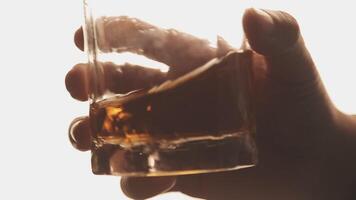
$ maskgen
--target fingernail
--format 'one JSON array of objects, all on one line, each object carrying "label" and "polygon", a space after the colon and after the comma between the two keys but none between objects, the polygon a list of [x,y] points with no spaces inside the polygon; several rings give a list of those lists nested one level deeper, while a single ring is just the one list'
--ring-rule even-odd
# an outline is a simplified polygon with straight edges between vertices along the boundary
[{"label": "fingernail", "polygon": [[220,58],[226,55],[229,51],[234,50],[234,49],[223,37],[219,36],[217,36],[217,53],[216,53],[218,58]]},{"label": "fingernail", "polygon": [[74,119],[70,125],[69,128],[68,133],[69,139],[73,147],[81,151],[86,151],[90,149],[90,145],[91,143],[90,139],[89,130],[88,117],[79,117],[75,119]]},{"label": "fingernail", "polygon": [[258,24],[259,27],[255,27],[258,28],[262,33],[266,34],[270,34],[273,32],[274,26],[274,21],[272,17],[269,13],[264,10],[255,8],[251,8],[245,11],[247,12],[251,12],[251,14],[255,15],[255,16],[257,20],[255,21],[259,23]]}]

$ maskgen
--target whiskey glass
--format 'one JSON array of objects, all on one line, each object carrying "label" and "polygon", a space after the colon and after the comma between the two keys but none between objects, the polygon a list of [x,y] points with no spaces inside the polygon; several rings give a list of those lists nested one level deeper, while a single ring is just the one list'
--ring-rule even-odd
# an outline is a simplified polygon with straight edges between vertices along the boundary
[{"label": "whiskey glass", "polygon": [[160,176],[193,174],[234,170],[254,166],[257,162],[257,153],[254,141],[255,128],[254,111],[252,102],[251,61],[252,52],[248,47],[248,42],[243,39],[241,21],[244,5],[226,0],[217,1],[187,0],[176,1],[170,0],[84,0],[85,21],[84,26],[85,49],[88,55],[90,69],[88,70],[90,97],[90,112],[92,168],[94,174],[128,176]]}]

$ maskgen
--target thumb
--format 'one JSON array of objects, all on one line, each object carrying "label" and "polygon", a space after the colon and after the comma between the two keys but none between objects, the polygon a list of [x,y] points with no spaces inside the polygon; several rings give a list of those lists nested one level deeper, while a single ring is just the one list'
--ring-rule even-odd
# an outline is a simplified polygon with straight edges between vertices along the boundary
[{"label": "thumb", "polygon": [[[274,154],[281,152],[283,156],[291,158],[297,155],[302,155],[310,158],[317,155],[321,155],[324,147],[320,141],[324,138],[327,132],[332,133],[339,118],[339,113],[329,97],[320,79],[315,66],[309,53],[305,46],[298,24],[292,16],[284,12],[280,11],[260,10],[251,8],[246,11],[243,18],[243,24],[245,33],[251,47],[257,53],[262,55],[262,59],[257,59],[258,57],[254,60],[255,90],[256,118],[257,130],[261,130],[262,134],[257,134],[257,141],[258,145],[261,150],[260,158],[261,164],[264,158],[268,157],[266,162],[270,162],[270,158],[279,157]],[[267,62],[262,64],[256,63],[260,60]],[[267,155],[269,150],[271,155]]]},{"label": "thumb", "polygon": [[303,39],[302,39],[297,21],[290,15],[284,12],[280,11],[261,10],[259,9],[251,8],[246,10],[243,19],[243,27],[247,38],[252,49],[258,53],[264,56],[268,66],[270,75],[277,80],[293,83],[297,83],[314,80],[319,77],[311,57],[305,46]]},{"label": "thumb", "polygon": [[144,199],[152,197],[168,191],[174,186],[176,181],[175,177],[123,177],[121,180],[121,186],[122,190],[125,194],[127,196],[134,199]]}]

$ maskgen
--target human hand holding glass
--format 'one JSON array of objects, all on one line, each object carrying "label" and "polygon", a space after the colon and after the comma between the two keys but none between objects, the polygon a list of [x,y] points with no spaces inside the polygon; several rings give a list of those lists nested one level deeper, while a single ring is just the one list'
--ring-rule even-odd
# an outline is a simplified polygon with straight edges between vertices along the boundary
[{"label": "human hand holding glass", "polygon": [[[326,94],[314,65],[299,33],[299,29],[295,20],[286,13],[270,11],[266,13],[250,9],[246,12],[244,18],[244,29],[251,46],[259,54],[254,54],[254,78],[257,119],[257,142],[259,149],[259,158],[260,162],[257,167],[235,172],[228,172],[187,176],[151,178],[122,178],[122,184],[124,192],[133,198],[145,198],[168,190],[181,192],[201,198],[216,199],[223,197],[227,199],[259,199],[265,197],[276,199],[309,199],[313,193],[315,199],[331,199],[337,195],[343,199],[349,199],[352,190],[349,186],[354,177],[350,171],[339,165],[342,160],[338,155],[347,154],[350,147],[342,144],[355,143],[354,131],[355,123],[351,118],[337,111]],[[87,95],[86,85],[79,81],[85,79],[85,65],[76,65],[67,76],[67,86],[73,97],[84,101]],[[74,145],[83,150],[89,149],[89,137],[88,120],[82,120],[73,133]],[[76,43],[82,46],[81,35],[79,32],[76,36]],[[339,175],[330,177],[330,171],[337,171]],[[316,183],[314,180],[326,180],[327,184]],[[345,158],[350,166],[355,166],[356,162],[351,162]],[[333,186],[333,190],[326,190],[331,185]],[[335,146],[339,148],[329,148]]]}]

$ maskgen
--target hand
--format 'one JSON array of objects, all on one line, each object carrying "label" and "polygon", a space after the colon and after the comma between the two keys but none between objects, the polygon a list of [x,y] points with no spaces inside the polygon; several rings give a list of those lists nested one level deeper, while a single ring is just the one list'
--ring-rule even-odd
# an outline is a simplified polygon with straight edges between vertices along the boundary
[{"label": "hand", "polygon": [[[253,9],[247,9],[243,19],[244,31],[254,52],[254,77],[257,125],[257,145],[259,149],[259,163],[256,167],[237,171],[173,177],[141,178],[129,178],[123,177],[121,183],[123,191],[132,198],[141,199],[150,197],[168,191],[180,191],[189,195],[206,199],[239,199],[243,200],[272,199],[276,200],[337,199],[343,200],[356,199],[356,151],[356,123],[353,118],[338,111],[330,100],[325,90],[312,60],[304,44],[296,21],[288,14],[278,11],[265,11]],[[74,67],[68,74],[66,78],[66,84],[69,91],[74,98],[81,100],[87,100],[87,92],[84,73],[86,69],[86,65],[82,64]],[[89,150],[89,129],[87,118],[79,121],[71,138],[74,146],[81,150]],[[217,55],[218,49],[209,49],[202,44],[199,48],[206,48],[198,58],[187,54],[186,58],[193,58],[188,62],[204,62]],[[77,46],[82,49],[83,45],[82,33],[78,31],[75,39]],[[163,62],[171,64],[172,56]],[[160,60],[159,57],[149,56],[155,59]]]}]

